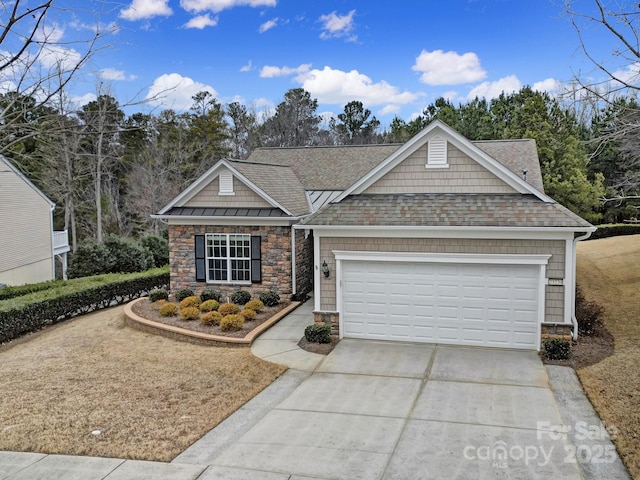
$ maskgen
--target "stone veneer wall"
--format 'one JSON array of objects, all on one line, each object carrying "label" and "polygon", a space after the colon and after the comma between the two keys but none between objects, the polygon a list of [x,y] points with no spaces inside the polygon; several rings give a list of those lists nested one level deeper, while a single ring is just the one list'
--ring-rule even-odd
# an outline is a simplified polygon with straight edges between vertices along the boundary
[{"label": "stone veneer wall", "polygon": [[304,300],[309,293],[313,290],[313,234],[310,232],[307,237],[304,230],[296,230],[295,236],[296,246],[296,294],[295,296],[297,300]]},{"label": "stone veneer wall", "polygon": [[[256,297],[264,291],[275,290],[280,295],[282,300],[291,300],[292,294],[291,273],[291,227],[285,226],[217,226],[169,225],[170,266],[170,286],[171,290],[187,287],[199,292],[208,287],[217,289],[229,294],[239,289],[250,291]],[[262,283],[242,284],[226,284],[199,282],[195,282],[195,236],[209,233],[225,233],[248,234],[261,237]]]}]

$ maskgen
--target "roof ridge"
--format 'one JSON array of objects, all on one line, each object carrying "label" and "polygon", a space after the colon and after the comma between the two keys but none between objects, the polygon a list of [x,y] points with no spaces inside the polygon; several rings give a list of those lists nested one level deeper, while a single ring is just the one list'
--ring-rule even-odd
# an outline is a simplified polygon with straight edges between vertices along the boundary
[{"label": "roof ridge", "polygon": [[381,144],[367,144],[345,145],[321,145],[299,146],[272,147],[258,147],[254,150],[289,150],[302,149],[300,150],[309,149],[327,149],[350,148],[375,147],[396,146],[400,146],[404,144],[400,143],[383,143]]},{"label": "roof ridge", "polygon": [[231,160],[227,159],[228,162],[252,165],[267,166],[284,167],[289,168],[292,166],[290,165],[273,163],[265,162],[252,162],[244,160]]}]

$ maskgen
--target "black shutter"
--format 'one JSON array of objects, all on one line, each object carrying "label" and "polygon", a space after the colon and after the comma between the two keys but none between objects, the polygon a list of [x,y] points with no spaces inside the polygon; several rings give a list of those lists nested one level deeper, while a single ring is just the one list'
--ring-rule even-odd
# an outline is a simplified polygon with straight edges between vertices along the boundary
[{"label": "black shutter", "polygon": [[195,235],[195,258],[196,282],[206,282],[206,266],[205,243],[205,235]]},{"label": "black shutter", "polygon": [[251,279],[252,283],[261,283],[262,279],[261,274],[261,236],[251,236]]}]

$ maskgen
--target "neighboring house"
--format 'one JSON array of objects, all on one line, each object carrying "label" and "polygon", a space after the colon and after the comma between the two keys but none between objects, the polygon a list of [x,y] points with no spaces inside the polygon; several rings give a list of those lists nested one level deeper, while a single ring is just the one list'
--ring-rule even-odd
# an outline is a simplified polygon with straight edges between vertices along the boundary
[{"label": "neighboring house", "polygon": [[55,205],[13,165],[5,158],[0,155],[0,284],[17,285],[53,280],[56,272],[56,257],[60,263],[62,276],[66,276],[67,253],[69,249],[67,231],[53,232],[53,212]]},{"label": "neighboring house", "polygon": [[544,194],[536,147],[534,140],[469,141],[438,120],[403,145],[385,145],[256,149],[247,161],[221,160],[157,214],[169,224],[171,288],[213,286],[229,292],[242,287],[256,293],[273,288],[286,298],[302,298],[313,289],[314,313],[317,322],[328,322],[344,337],[533,349],[539,349],[542,334],[577,335],[574,312],[576,241],[588,237],[596,228]]}]

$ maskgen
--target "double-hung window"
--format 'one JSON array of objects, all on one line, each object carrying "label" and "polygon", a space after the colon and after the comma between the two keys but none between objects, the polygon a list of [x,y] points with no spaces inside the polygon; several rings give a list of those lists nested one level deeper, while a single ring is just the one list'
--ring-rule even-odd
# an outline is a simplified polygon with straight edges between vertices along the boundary
[{"label": "double-hung window", "polygon": [[233,283],[240,282],[251,282],[251,236],[243,234],[206,234],[206,246],[207,282]]}]

